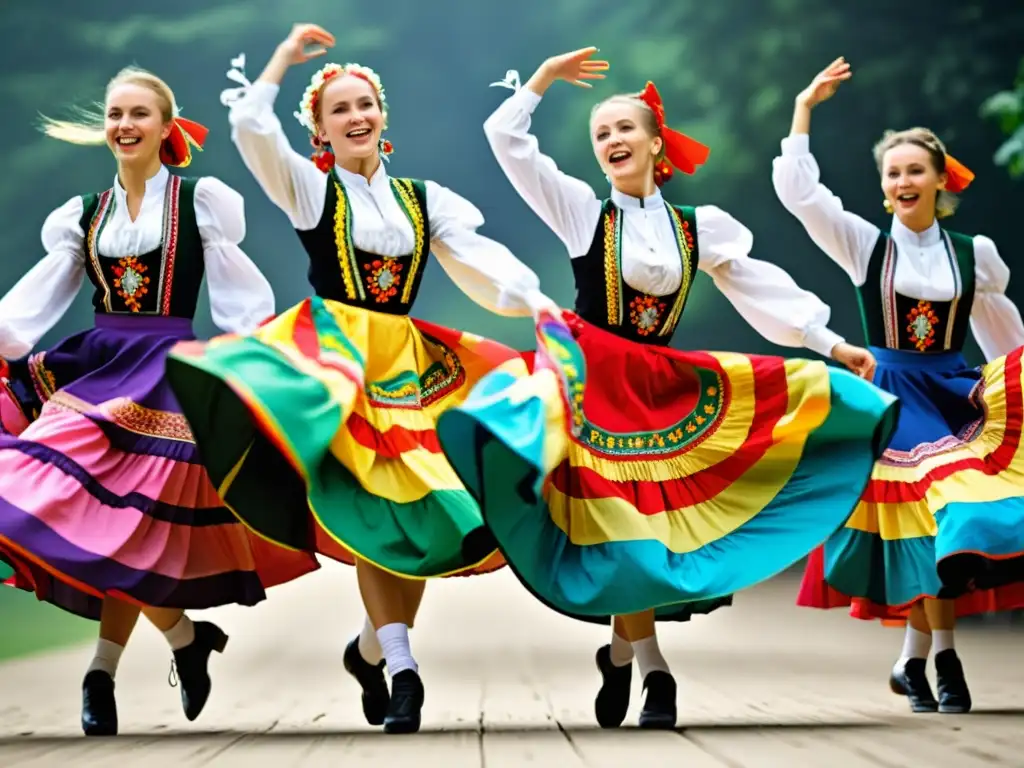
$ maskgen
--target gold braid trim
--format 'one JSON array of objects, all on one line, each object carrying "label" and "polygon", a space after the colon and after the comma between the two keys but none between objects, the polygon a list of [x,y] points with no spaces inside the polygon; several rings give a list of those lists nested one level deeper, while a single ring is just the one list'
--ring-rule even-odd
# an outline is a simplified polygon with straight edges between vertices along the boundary
[{"label": "gold braid trim", "polygon": [[353,276],[353,272],[349,250],[348,225],[348,213],[347,198],[343,190],[336,180],[332,180],[336,193],[337,201],[334,213],[334,232],[339,264],[345,288],[346,296],[349,300],[357,300],[356,285]]},{"label": "gold braid trim", "polygon": [[414,248],[407,277],[401,295],[401,301],[407,304],[411,301],[411,296],[426,248],[424,213],[414,195],[412,184],[407,180],[399,180],[394,181],[394,188],[412,224],[414,231]]},{"label": "gold braid trim", "polygon": [[606,301],[609,326],[617,326],[621,324],[620,288],[620,278],[618,269],[616,227],[617,218],[614,207],[604,214],[604,260],[606,284]]},{"label": "gold braid trim", "polygon": [[668,206],[674,227],[679,252],[681,256],[681,264],[682,268],[681,281],[677,296],[668,316],[659,332],[660,336],[672,335],[679,320],[688,295],[692,278],[692,271],[690,259],[691,249],[684,230],[686,223],[682,219],[680,214],[673,206]]}]

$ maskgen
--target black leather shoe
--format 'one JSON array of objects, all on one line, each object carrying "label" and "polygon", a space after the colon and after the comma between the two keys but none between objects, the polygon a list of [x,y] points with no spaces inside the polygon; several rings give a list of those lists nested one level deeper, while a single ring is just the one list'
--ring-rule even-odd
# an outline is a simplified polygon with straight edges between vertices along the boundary
[{"label": "black leather shoe", "polygon": [[421,711],[425,697],[424,688],[418,672],[411,670],[403,670],[391,678],[391,695],[384,722],[384,732],[391,734],[405,734],[418,732],[421,722]]},{"label": "black leather shoe", "polygon": [[904,664],[902,670],[893,669],[890,678],[890,688],[893,693],[907,697],[912,711],[916,713],[933,713],[937,711],[939,706],[934,696],[926,675],[926,659],[910,658]]},{"label": "black leather shoe", "polygon": [[674,679],[670,674],[660,671],[653,671],[648,674],[644,681],[644,689],[648,692],[645,701],[639,720],[639,727],[646,729],[673,729],[676,724],[677,715],[676,702],[677,687]]},{"label": "black leather shoe", "polygon": [[937,687],[939,696],[938,707],[938,712],[949,714],[965,714],[971,711],[972,705],[971,696],[965,678],[963,667],[955,649],[947,649],[935,655],[934,661],[937,677]]},{"label": "black leather shoe", "polygon": [[615,728],[621,725],[627,713],[629,704],[632,673],[632,663],[620,667],[613,664],[610,657],[610,645],[604,645],[596,652],[596,664],[602,676],[602,685],[595,699],[595,714],[598,724],[603,728]]},{"label": "black leather shoe", "polygon": [[81,722],[84,734],[88,736],[115,736],[118,731],[118,722],[113,678],[102,670],[94,670],[87,673],[82,683],[82,705]]},{"label": "black leather shoe", "polygon": [[358,648],[358,637],[347,644],[343,657],[344,668],[358,682],[362,689],[361,699],[364,716],[368,724],[378,726],[384,723],[390,700],[390,696],[384,673],[385,663],[382,659],[378,664],[371,664],[362,657]]},{"label": "black leather shoe", "polygon": [[208,671],[208,663],[210,654],[215,651],[219,653],[223,652],[229,637],[217,626],[209,622],[200,621],[194,623],[195,638],[191,644],[174,652],[174,664],[177,676],[181,683],[181,697],[184,713],[189,721],[194,721],[202,711],[208,699],[212,686]]}]

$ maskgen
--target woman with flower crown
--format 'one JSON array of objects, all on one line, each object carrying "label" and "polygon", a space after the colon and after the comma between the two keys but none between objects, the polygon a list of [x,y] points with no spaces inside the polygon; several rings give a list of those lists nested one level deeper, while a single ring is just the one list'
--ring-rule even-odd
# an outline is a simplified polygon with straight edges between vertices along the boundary
[{"label": "woman with flower crown", "polygon": [[[313,556],[273,548],[250,534],[223,505],[198,459],[195,443],[164,376],[164,357],[175,342],[193,337],[192,322],[204,275],[207,279],[213,320],[227,331],[248,332],[274,311],[274,296],[268,282],[238,246],[246,231],[242,197],[214,177],[186,178],[167,169],[188,167],[208,130],[179,116],[173,93],[164,81],[149,72],[127,67],[107,84],[104,111],[88,122],[45,121],[48,136],[78,144],[107,145],[117,161],[117,174],[110,190],[73,197],[48,215],[41,232],[47,254],[0,301],[0,353],[3,370],[0,405],[0,556],[15,569],[10,583],[66,610],[99,622],[99,642],[82,684],[82,726],[86,735],[115,735],[119,729],[113,678],[140,611],[164,634],[171,647],[185,715],[194,721],[210,696],[209,655],[223,650],[228,636],[212,622],[192,622],[184,611],[228,604],[254,605],[264,599],[266,589],[319,567]],[[94,287],[95,327],[24,358],[73,302],[85,276]]]},{"label": "woman with flower crown", "polygon": [[[973,704],[953,639],[956,617],[1024,607],[1024,454],[1019,450],[1024,411],[1021,362],[1024,328],[1019,310],[1005,294],[1011,272],[989,237],[957,234],[938,224],[956,211],[956,194],[968,188],[975,175],[949,155],[936,134],[924,128],[887,132],[873,149],[887,211],[893,218],[888,233],[845,209],[841,201],[819,182],[819,167],[809,148],[811,109],[832,96],[853,70],[842,56],[820,72],[796,98],[791,131],[775,161],[773,179],[779,200],[802,224],[815,244],[846,271],[857,288],[865,335],[878,362],[875,383],[900,398],[902,408],[895,436],[878,463],[854,516],[810,559],[797,603],[818,609],[852,605],[853,617],[907,623],[903,649],[890,675],[890,689],[908,698],[912,712],[966,713]],[[970,369],[961,354],[970,327],[989,364]],[[937,699],[925,674],[929,651],[935,650]]]},{"label": "woman with flower crown", "polygon": [[[475,301],[501,315],[525,315],[553,304],[538,289],[538,277],[503,247],[475,232],[484,220],[473,204],[434,182],[390,177],[381,159],[392,150],[383,136],[389,109],[379,77],[370,69],[354,64],[328,64],[313,75],[296,115],[312,136],[315,163],[292,149],[272,108],[285,71],[333,47],[335,37],[316,25],[300,24],[282,42],[254,84],[236,69],[228,74],[244,86],[226,94],[235,144],[265,192],[287,215],[307,254],[313,295],[247,337],[221,336],[205,344],[182,344],[172,352],[167,370],[220,494],[245,524],[282,547],[321,553],[354,565],[368,617],[361,634],[345,648],[344,665],[362,686],[365,718],[392,733],[417,731],[424,693],[408,637],[428,578],[493,570],[503,564],[483,526],[478,507],[441,453],[434,428],[438,414],[462,402],[475,382],[492,369],[526,376],[526,363],[517,352],[488,340],[409,317],[431,252],[449,275]],[[390,694],[382,671],[386,664],[391,680]]]},{"label": "woman with flower crown", "polygon": [[609,65],[591,58],[596,49],[588,48],[550,58],[521,89],[514,71],[507,78],[516,92],[488,118],[484,129],[499,164],[520,195],[563,241],[571,259],[577,290],[576,312],[541,313],[534,375],[519,381],[500,371],[485,377],[465,404],[442,415],[438,433],[453,465],[475,495],[510,567],[543,602],[568,615],[589,622],[613,623],[612,642],[598,649],[596,661],[604,682],[595,701],[596,718],[602,727],[617,727],[627,714],[634,655],[647,693],[639,726],[670,729],[676,722],[676,684],[658,647],[655,620],[681,621],[731,603],[731,594],[767,579],[799,560],[844,523],[886,442],[895,400],[855,376],[817,361],[729,353],[681,352],[668,348],[699,269],[709,274],[745,319],[775,344],[808,347],[868,376],[874,363],[868,351],[850,346],[827,328],[829,309],[776,266],[750,258],[752,233],[718,207],[667,204],[659,189],[677,169],[690,174],[708,158],[707,147],[667,127],[661,98],[651,82],[641,94],[611,96],[594,106],[589,127],[594,152],[613,189],[604,201],[586,183],[561,173],[530,133],[531,114],[555,79],[586,86]]}]

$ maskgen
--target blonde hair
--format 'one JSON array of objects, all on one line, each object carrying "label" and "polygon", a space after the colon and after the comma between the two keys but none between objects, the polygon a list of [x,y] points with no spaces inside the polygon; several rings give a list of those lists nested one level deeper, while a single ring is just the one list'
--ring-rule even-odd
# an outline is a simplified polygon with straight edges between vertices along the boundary
[{"label": "blonde hair", "polygon": [[[593,106],[590,116],[591,121],[600,108],[611,103],[626,104],[639,110],[640,118],[639,122],[648,135],[652,137],[662,137],[661,130],[658,124],[657,118],[652,108],[644,101],[635,94],[617,94],[606,98]],[[661,148],[654,159],[654,173],[656,185],[660,187],[667,179],[659,169],[665,159],[666,149],[664,141]]]},{"label": "blonde hair", "polygon": [[[899,145],[910,144],[920,147],[926,151],[936,172],[941,174],[946,172],[946,147],[932,130],[921,127],[915,127],[901,131],[887,130],[873,148],[873,155],[880,173],[883,173],[883,159],[886,152]],[[939,190],[936,199],[936,210],[935,214],[937,218],[946,218],[954,214],[959,203],[958,196],[945,190]]]},{"label": "blonde hair", "polygon": [[[74,120],[60,120],[42,116],[42,130],[47,136],[69,143],[88,146],[102,145],[106,143],[105,128],[105,104],[96,103],[91,109],[78,108],[79,118]],[[125,84],[135,85],[149,89],[156,95],[161,115],[166,124],[177,116],[178,111],[172,90],[161,78],[141,68],[129,66],[117,73],[108,83],[105,90],[105,98],[117,86]]]}]

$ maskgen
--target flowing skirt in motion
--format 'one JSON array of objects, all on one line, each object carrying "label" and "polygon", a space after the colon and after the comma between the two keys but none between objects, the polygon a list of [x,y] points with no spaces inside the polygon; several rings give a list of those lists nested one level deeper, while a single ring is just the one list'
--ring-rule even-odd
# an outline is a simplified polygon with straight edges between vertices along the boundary
[{"label": "flowing skirt in motion", "polygon": [[439,414],[462,403],[476,382],[495,369],[515,378],[527,375],[526,363],[518,353],[495,342],[404,316],[370,311],[314,296],[300,303],[247,337],[221,336],[204,343],[183,343],[173,350],[168,361],[168,377],[197,438],[207,468],[226,503],[243,522],[261,536],[283,548],[320,553],[350,564],[355,556],[386,570],[412,579],[485,573],[505,565],[482,521],[478,506],[444,457],[434,429]]},{"label": "flowing skirt in motion", "polygon": [[797,604],[816,608],[851,607],[851,616],[900,623],[914,603],[925,597],[955,599],[957,616],[1024,608],[1024,452],[1021,448],[1024,406],[1020,349],[979,368],[969,368],[960,353],[921,354],[873,348],[878,364],[875,379],[879,386],[899,397],[903,407],[893,441],[874,468],[870,484],[847,525],[828,540],[809,560]]},{"label": "flowing skirt in motion", "polygon": [[537,598],[556,610],[584,621],[606,622],[610,616],[654,609],[659,619],[680,621],[730,603],[732,593],[762,582],[800,560],[844,524],[852,512],[893,429],[898,408],[895,398],[846,372],[819,362],[729,353],[683,352],[621,339],[567,312],[560,319],[545,315],[538,323],[538,345],[533,374],[524,380],[499,371],[485,377],[464,404],[443,414],[438,434],[451,463],[480,502],[483,515],[510,567]]},{"label": "flowing skirt in motion", "polygon": [[291,580],[320,566],[312,555],[282,551],[251,535],[223,505],[198,458],[195,442],[163,374],[167,351],[179,340],[193,337],[188,319],[97,314],[94,328],[65,339],[53,348],[18,361],[5,361],[0,401],[0,557],[14,570],[5,583],[36,593],[37,597],[85,618],[99,619],[102,597],[109,596],[148,606],[200,609],[233,603],[252,606],[265,598],[265,589]]}]

